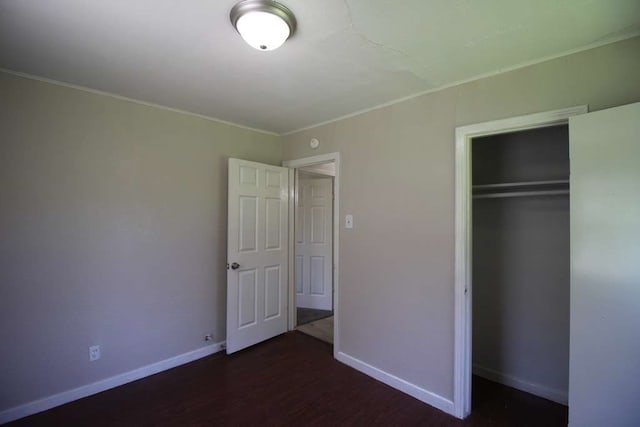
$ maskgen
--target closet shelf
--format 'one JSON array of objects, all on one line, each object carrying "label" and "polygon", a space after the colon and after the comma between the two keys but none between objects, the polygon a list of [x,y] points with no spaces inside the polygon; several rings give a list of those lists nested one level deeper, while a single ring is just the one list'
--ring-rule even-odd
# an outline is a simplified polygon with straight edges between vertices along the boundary
[{"label": "closet shelf", "polygon": [[504,183],[484,184],[472,186],[474,199],[491,198],[524,197],[531,196],[547,196],[564,195],[569,194],[569,180],[546,180],[544,181],[531,181]]}]

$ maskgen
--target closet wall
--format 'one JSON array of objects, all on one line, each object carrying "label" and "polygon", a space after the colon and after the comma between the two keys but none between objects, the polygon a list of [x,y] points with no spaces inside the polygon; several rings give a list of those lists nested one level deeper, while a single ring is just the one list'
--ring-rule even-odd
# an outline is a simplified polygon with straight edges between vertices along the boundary
[{"label": "closet wall", "polygon": [[483,187],[488,184],[548,181],[567,181],[569,176],[568,126],[556,126],[474,139],[472,144],[473,156],[472,163],[474,192],[473,219],[473,370],[475,374],[563,403],[567,402],[569,347],[569,208],[568,183]]}]

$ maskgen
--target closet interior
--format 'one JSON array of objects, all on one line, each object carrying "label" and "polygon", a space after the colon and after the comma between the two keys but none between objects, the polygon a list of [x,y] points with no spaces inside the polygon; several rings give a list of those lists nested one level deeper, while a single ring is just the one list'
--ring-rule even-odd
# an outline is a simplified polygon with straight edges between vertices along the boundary
[{"label": "closet interior", "polygon": [[475,138],[472,142],[472,187],[473,191],[472,220],[472,350],[473,374],[566,405],[569,373],[569,289],[570,282],[569,213],[569,137],[567,124]]}]

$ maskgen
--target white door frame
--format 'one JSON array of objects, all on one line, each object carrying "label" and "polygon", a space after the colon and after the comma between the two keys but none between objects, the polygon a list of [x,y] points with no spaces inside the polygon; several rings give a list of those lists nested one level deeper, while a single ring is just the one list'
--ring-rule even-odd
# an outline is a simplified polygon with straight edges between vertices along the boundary
[{"label": "white door frame", "polygon": [[334,324],[334,341],[333,346],[334,358],[339,352],[339,286],[338,282],[339,270],[339,237],[340,219],[339,215],[340,173],[340,152],[335,152],[315,156],[285,161],[282,166],[290,168],[289,177],[289,189],[290,193],[289,214],[289,271],[288,278],[289,306],[288,326],[289,330],[294,330],[296,326],[295,281],[295,276],[294,272],[295,264],[295,244],[294,240],[295,222],[294,214],[295,204],[295,169],[322,163],[335,162],[335,171],[333,191],[334,193],[333,216],[333,298]]},{"label": "white door frame", "polygon": [[455,134],[455,165],[456,169],[455,188],[455,283],[454,306],[455,326],[454,349],[454,391],[453,400],[455,416],[462,419],[469,415],[471,411],[472,339],[471,319],[472,287],[472,222],[471,142],[473,138],[485,136],[545,127],[568,123],[569,116],[588,113],[588,105],[574,107],[457,127]]}]

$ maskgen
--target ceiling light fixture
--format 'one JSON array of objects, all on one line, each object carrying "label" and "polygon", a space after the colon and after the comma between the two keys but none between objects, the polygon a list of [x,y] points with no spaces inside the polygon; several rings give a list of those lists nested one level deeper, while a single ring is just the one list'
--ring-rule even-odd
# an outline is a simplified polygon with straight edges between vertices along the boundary
[{"label": "ceiling light fixture", "polygon": [[264,51],[274,50],[281,46],[294,32],[296,27],[296,19],[292,12],[286,7],[278,2],[267,0],[245,0],[235,5],[231,10],[230,15],[230,19],[233,25],[247,43],[256,49]]}]

